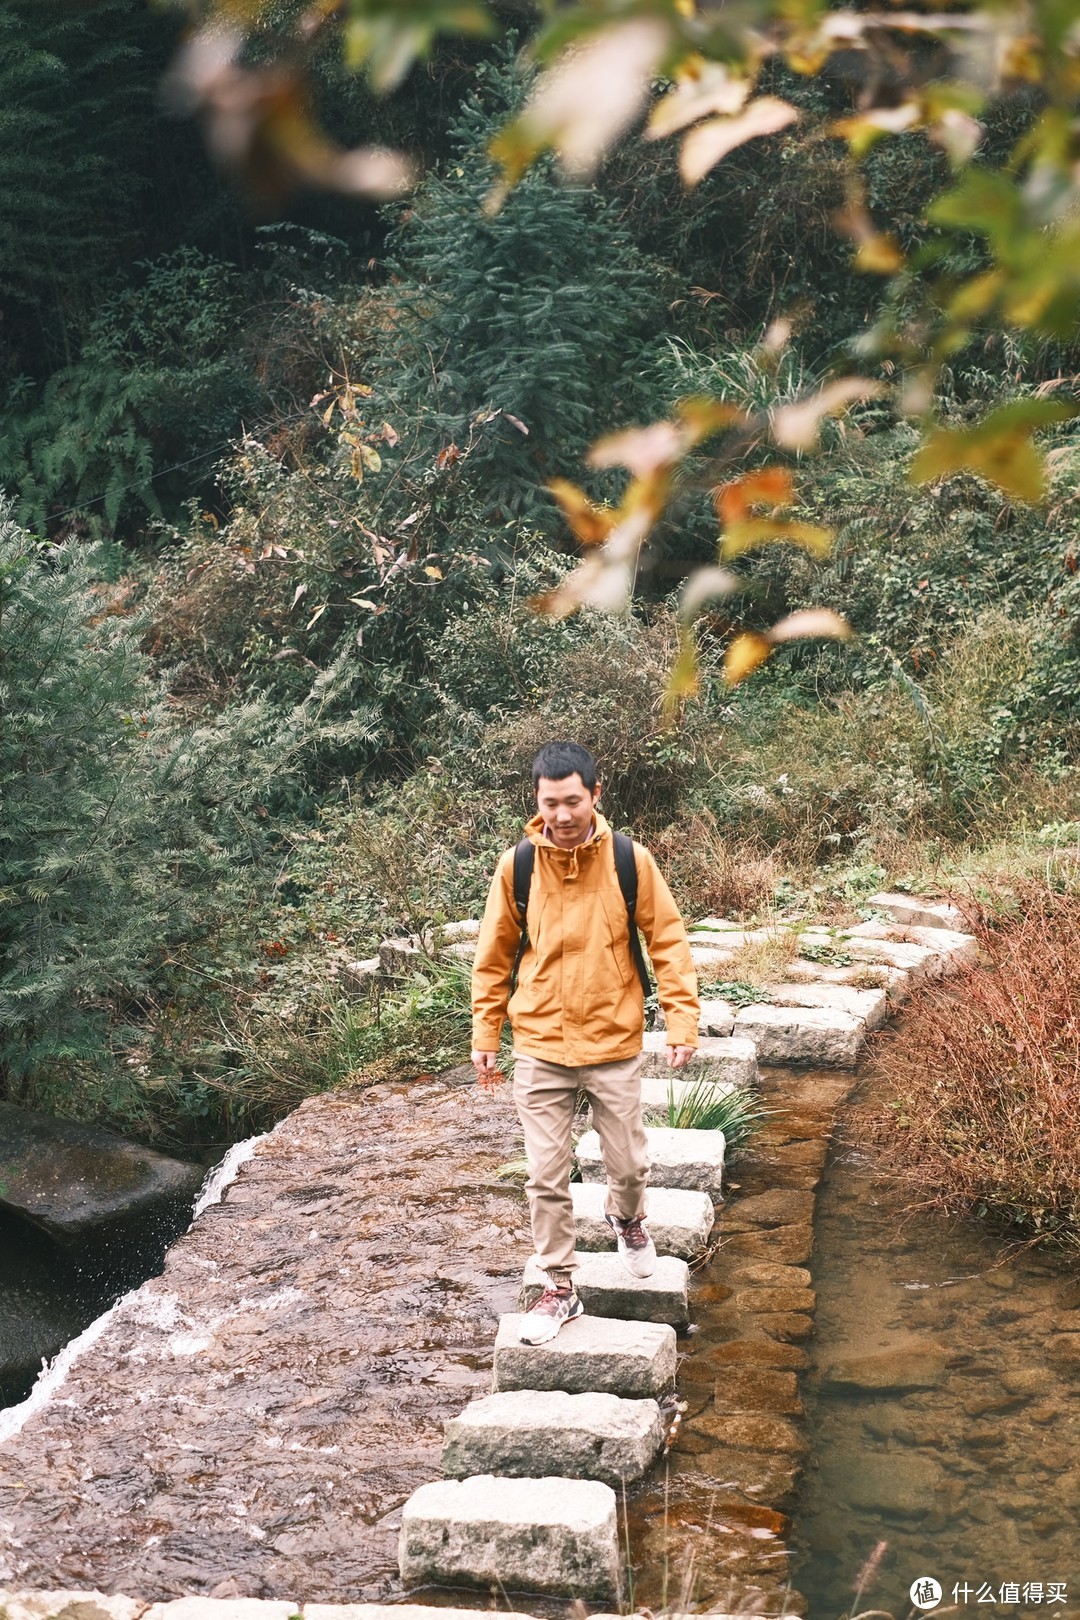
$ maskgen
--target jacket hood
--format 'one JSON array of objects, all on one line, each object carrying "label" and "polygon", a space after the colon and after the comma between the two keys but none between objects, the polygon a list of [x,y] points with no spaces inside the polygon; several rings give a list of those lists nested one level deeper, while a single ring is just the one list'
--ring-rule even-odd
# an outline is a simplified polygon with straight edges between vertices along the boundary
[{"label": "jacket hood", "polygon": [[544,817],[538,813],[526,823],[525,834],[538,850],[544,851],[545,858],[555,860],[568,867],[567,876],[577,877],[580,860],[592,858],[589,852],[603,845],[604,841],[610,837],[610,825],[600,811],[593,811],[594,835],[586,842],[571,849],[564,849],[554,844],[544,833]]}]

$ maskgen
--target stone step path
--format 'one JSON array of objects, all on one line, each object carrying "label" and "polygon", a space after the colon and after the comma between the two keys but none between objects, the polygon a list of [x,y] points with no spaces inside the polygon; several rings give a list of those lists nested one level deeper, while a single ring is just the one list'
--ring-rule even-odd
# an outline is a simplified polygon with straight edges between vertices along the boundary
[{"label": "stone step path", "polygon": [[619,1598],[623,1586],[615,1491],[608,1485],[594,1480],[559,1478],[513,1478],[482,1475],[460,1480],[442,1480],[421,1486],[403,1507],[398,1563],[405,1586],[466,1585],[605,1599]]},{"label": "stone step path", "polygon": [[[672,1256],[659,1256],[651,1277],[637,1278],[629,1275],[616,1254],[577,1251],[574,1256],[576,1288],[587,1313],[592,1316],[616,1318],[622,1320],[667,1323],[679,1329],[689,1323],[688,1293],[689,1272],[685,1262]],[[546,1275],[533,1255],[525,1266],[521,1299],[526,1311],[546,1286]]]},{"label": "stone step path", "polygon": [[[722,1131],[686,1129],[670,1127],[647,1127],[646,1132],[650,1165],[650,1187],[696,1189],[704,1192],[714,1199],[721,1198],[725,1147]],[[580,1138],[575,1151],[583,1182],[602,1182],[606,1180],[599,1135],[596,1131],[588,1131]]]},{"label": "stone step path", "polygon": [[493,1471],[503,1476],[593,1478],[615,1486],[640,1479],[653,1463],[662,1446],[664,1434],[659,1406],[654,1399],[627,1399],[610,1393],[521,1390],[495,1393],[474,1401],[446,1425],[442,1464],[444,1476],[460,1479]]},{"label": "stone step path", "polygon": [[[649,1230],[659,1254],[671,1255],[689,1262],[706,1247],[715,1222],[714,1202],[709,1194],[700,1190],[652,1187],[647,1195],[647,1213]],[[594,1182],[571,1183],[570,1191],[574,1210],[577,1248],[589,1251],[608,1251],[616,1248],[615,1234],[605,1217],[606,1184]]]},{"label": "stone step path", "polygon": [[521,1316],[517,1313],[501,1316],[494,1352],[493,1390],[556,1390],[572,1393],[603,1392],[629,1398],[662,1398],[673,1391],[676,1371],[676,1332],[670,1324],[607,1318],[585,1315],[565,1325],[555,1340],[539,1346],[523,1345],[518,1338]]},{"label": "stone step path", "polygon": [[[498,1576],[503,1586],[593,1599],[618,1595],[622,1576],[610,1519],[611,1489],[644,1476],[664,1442],[659,1399],[670,1393],[675,1373],[675,1332],[689,1323],[688,1260],[709,1245],[723,1182],[724,1133],[649,1126],[650,1224],[660,1257],[650,1279],[634,1279],[622,1267],[603,1213],[605,1175],[598,1133],[587,1131],[575,1149],[583,1182],[573,1185],[576,1283],[587,1312],[544,1346],[521,1345],[519,1316],[502,1317],[495,1347],[492,1395],[475,1401],[447,1424],[442,1466],[449,1479],[417,1490],[404,1509],[400,1566],[405,1583],[486,1584]],[[716,1348],[715,1431],[730,1450],[729,1478],[716,1491],[721,1532],[729,1538],[776,1537],[784,1516],[757,1503],[788,1494],[803,1447],[796,1375],[806,1358],[798,1346],[811,1330],[814,1298],[807,1269],[814,1195],[843,1082],[808,1082],[806,1123],[766,1127],[779,1142],[765,1186],[736,1203],[720,1234],[731,1285],[719,1285],[738,1336]],[[950,909],[885,894],[874,898],[892,922],[872,921],[847,930],[803,929],[794,944],[799,953],[761,1001],[740,1008],[718,997],[702,999],[700,1048],[686,1075],[669,1075],[663,1028],[644,1037],[643,1104],[662,1110],[708,1084],[721,1094],[758,1080],[758,1062],[854,1068],[866,1039],[914,984],[955,970],[975,949]],[[776,929],[748,930],[711,918],[692,934],[691,952],[701,972],[721,972],[742,947],[775,938]],[[525,1267],[521,1304],[526,1310],[547,1282],[534,1256]],[[776,1605],[787,1557],[782,1547],[757,1559],[772,1572]],[[464,930],[449,948],[467,955],[473,934]],[[736,1494],[732,1524],[722,1523],[733,1489]]]}]

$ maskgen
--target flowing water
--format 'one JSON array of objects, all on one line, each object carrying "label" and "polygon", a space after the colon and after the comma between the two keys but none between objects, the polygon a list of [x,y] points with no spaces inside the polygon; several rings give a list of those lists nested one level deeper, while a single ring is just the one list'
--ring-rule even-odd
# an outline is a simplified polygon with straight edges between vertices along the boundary
[{"label": "flowing water", "polygon": [[916,1579],[931,1577],[943,1588],[942,1605],[994,1615],[1066,1614],[1080,1607],[1080,1333],[1080,1274],[1065,1259],[1038,1250],[1008,1251],[976,1225],[906,1213],[903,1191],[876,1178],[867,1157],[854,1146],[862,1104],[857,1100],[846,1116],[819,1193],[812,1269],[818,1300],[810,1368],[802,1380],[808,1415],[809,1457],[795,1513],[794,1585],[808,1596],[810,1620],[831,1620],[852,1610],[858,1573],[882,1542],[888,1543],[858,1607],[910,1614],[909,1589]]}]

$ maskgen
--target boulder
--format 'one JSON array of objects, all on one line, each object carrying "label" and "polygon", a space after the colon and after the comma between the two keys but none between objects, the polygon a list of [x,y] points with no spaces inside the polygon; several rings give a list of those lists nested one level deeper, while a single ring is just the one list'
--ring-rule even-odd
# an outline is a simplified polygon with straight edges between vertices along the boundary
[{"label": "boulder", "polygon": [[399,1544],[399,1570],[406,1588],[432,1584],[553,1593],[563,1599],[618,1597],[622,1586],[615,1492],[602,1482],[559,1478],[512,1478],[483,1475],[460,1481],[448,1480],[423,1485],[405,1502]]},{"label": "boulder", "polygon": [[0,1590],[0,1613],[8,1620],[134,1620],[146,1610],[146,1603],[118,1594],[104,1594],[96,1590]]},{"label": "boulder", "polygon": [[518,1337],[520,1315],[502,1315],[495,1344],[493,1386],[497,1390],[529,1389],[574,1392],[598,1391],[633,1398],[659,1397],[670,1391],[676,1378],[676,1334],[670,1325],[646,1321],[612,1319],[586,1315],[566,1324],[555,1339],[537,1347],[522,1344]]},{"label": "boulder", "polygon": [[131,1231],[142,1232],[157,1219],[174,1224],[188,1212],[206,1173],[201,1167],[172,1158],[105,1131],[0,1103],[0,1139],[3,1143],[3,1176],[0,1182],[0,1207],[31,1223],[66,1247]]},{"label": "boulder", "polygon": [[856,1357],[839,1358],[823,1369],[824,1386],[876,1393],[888,1391],[893,1393],[935,1388],[940,1384],[949,1360],[949,1353],[941,1347],[921,1341],[898,1345],[894,1348]]},{"label": "boulder", "polygon": [[499,1475],[532,1478],[554,1476],[598,1479],[612,1485],[636,1481],[648,1471],[664,1440],[659,1407],[653,1399],[625,1399],[609,1393],[522,1390],[497,1393],[472,1401],[459,1416],[446,1422],[442,1464],[445,1475],[460,1479],[498,1469]]}]

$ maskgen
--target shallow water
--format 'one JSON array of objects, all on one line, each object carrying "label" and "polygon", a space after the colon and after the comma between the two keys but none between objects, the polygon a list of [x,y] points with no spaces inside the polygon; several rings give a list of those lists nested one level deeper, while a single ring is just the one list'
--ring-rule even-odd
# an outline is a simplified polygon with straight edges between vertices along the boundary
[{"label": "shallow water", "polygon": [[[876,1177],[866,1156],[851,1145],[863,1102],[848,1114],[819,1191],[812,1270],[818,1301],[810,1370],[801,1378],[808,1417],[809,1459],[794,1513],[794,1585],[808,1597],[810,1620],[833,1620],[852,1609],[858,1572],[882,1541],[887,1543],[876,1578],[857,1606],[910,1614],[909,1587],[918,1577],[932,1576],[944,1590],[943,1604],[990,1614],[1072,1613],[1080,1602],[1080,1406],[1077,1396],[1080,1275],[1065,1259],[1031,1249],[1011,1254],[976,1225],[906,1214],[903,1190]],[[1052,1583],[1066,1586],[1067,1605],[1047,1599]]]}]

